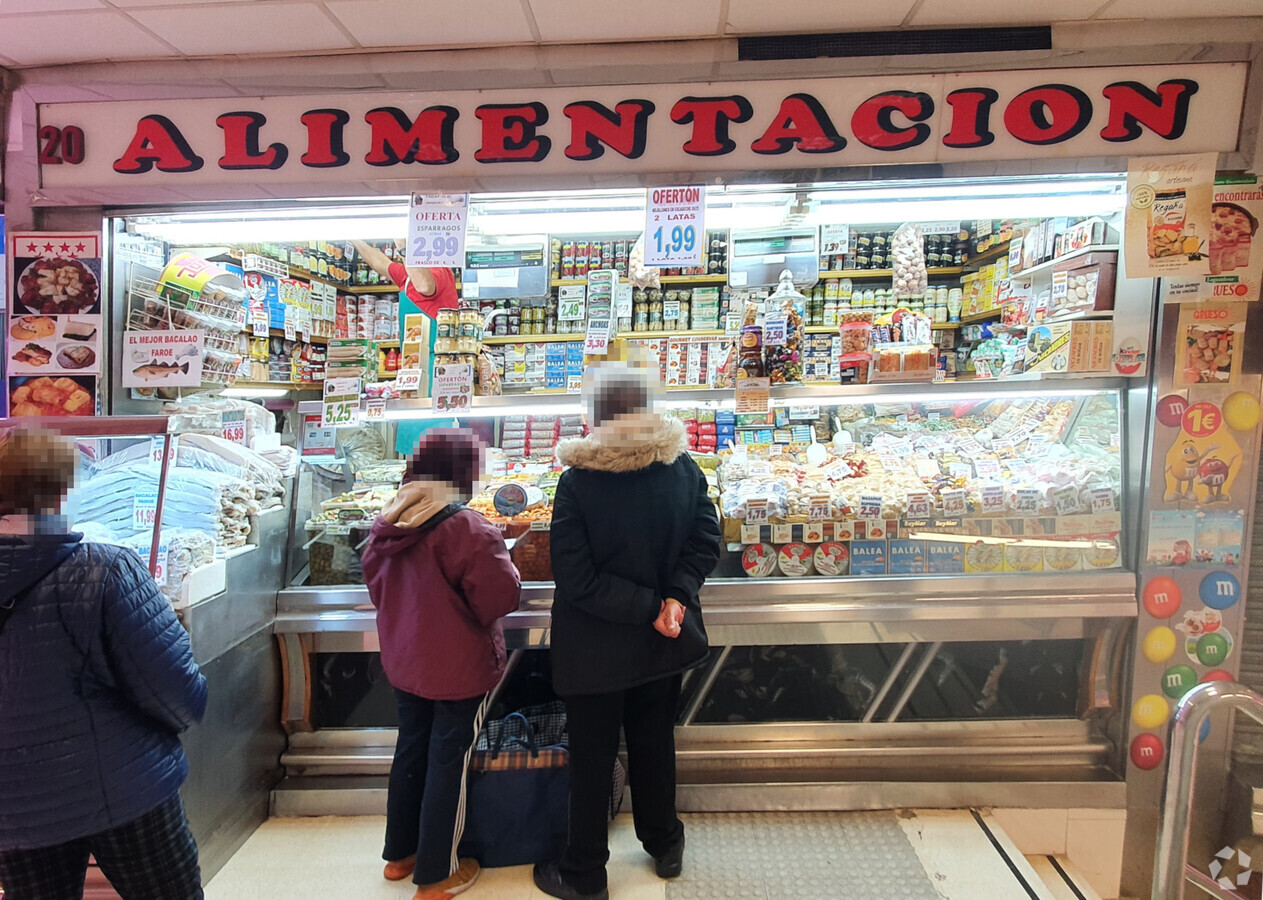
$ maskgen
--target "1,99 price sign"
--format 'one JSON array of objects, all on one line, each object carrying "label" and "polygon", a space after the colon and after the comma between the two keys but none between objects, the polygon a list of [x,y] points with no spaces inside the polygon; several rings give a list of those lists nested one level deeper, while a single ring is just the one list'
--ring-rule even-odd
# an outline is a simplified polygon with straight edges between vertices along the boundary
[{"label": "1,99 price sign", "polygon": [[705,198],[705,186],[651,187],[647,192],[647,215],[645,237],[645,266],[650,267],[693,267],[701,265],[705,232],[703,217]]},{"label": "1,99 price sign", "polygon": [[468,215],[468,194],[413,194],[410,203],[406,261],[408,266],[463,268],[466,230]]}]

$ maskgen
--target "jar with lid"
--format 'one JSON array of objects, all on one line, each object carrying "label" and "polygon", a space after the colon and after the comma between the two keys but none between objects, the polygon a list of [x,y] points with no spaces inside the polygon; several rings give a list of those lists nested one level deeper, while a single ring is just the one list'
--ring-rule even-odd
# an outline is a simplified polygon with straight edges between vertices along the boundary
[{"label": "jar with lid", "polygon": [[691,291],[685,290],[679,291],[679,320],[678,327],[682,330],[689,330],[691,326],[691,303],[692,295]]},{"label": "jar with lid", "polygon": [[459,315],[457,309],[439,309],[435,317],[436,325],[436,338],[449,337],[455,337],[459,326]]},{"label": "jar with lid", "polygon": [[958,287],[954,287],[949,290],[947,301],[948,317],[948,321],[953,322],[959,322],[961,311],[963,304],[963,290]]},{"label": "jar with lid", "polygon": [[837,301],[839,293],[839,281],[831,279],[825,282],[823,294],[823,298],[826,304],[831,300]]},{"label": "jar with lid", "polygon": [[[663,306],[663,301],[660,299],[649,302],[649,317],[648,330],[653,331],[660,331],[664,329]],[[650,291],[651,296],[654,292]]]},{"label": "jar with lid", "polygon": [[838,290],[837,297],[839,310],[852,308],[853,302],[853,281],[849,278],[842,278],[838,283]]},{"label": "jar with lid", "polygon": [[557,334],[557,318],[555,310],[550,310],[546,313],[545,322],[545,334]]},{"label": "jar with lid", "polygon": [[472,354],[476,355],[478,353],[480,344],[479,340],[473,337],[462,335],[456,341],[458,354]]},{"label": "jar with lid", "polygon": [[838,326],[839,301],[835,298],[824,301],[822,321],[823,326],[831,328]]},{"label": "jar with lid", "polygon": [[632,328],[633,332],[648,331],[649,315],[649,304],[647,300],[643,299],[634,303],[634,310]]},{"label": "jar with lid", "polygon": [[457,338],[449,337],[436,337],[434,345],[434,351],[436,355],[448,355],[457,353]]},{"label": "jar with lid", "polygon": [[871,309],[876,307],[876,291],[872,288],[865,288],[862,293],[862,300],[861,307],[867,309]]},{"label": "jar with lid", "polygon": [[520,307],[513,306],[510,310],[508,318],[509,322],[508,329],[508,334],[514,336],[522,334],[522,320]]}]

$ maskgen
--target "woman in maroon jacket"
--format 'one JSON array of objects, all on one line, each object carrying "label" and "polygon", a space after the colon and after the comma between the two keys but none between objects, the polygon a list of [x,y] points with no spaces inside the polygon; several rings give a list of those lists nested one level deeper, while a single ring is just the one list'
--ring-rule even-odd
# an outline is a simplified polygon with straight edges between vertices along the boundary
[{"label": "woman in maroon jacket", "polygon": [[390,777],[384,858],[386,879],[401,880],[411,874],[418,887],[414,900],[441,900],[469,888],[479,874],[477,861],[456,858],[464,820],[465,775],[469,752],[481,726],[486,696],[504,672],[505,651],[500,618],[519,608],[520,580],[499,532],[480,515],[465,508],[481,467],[482,447],[475,434],[465,430],[438,430],[425,434],[410,460],[404,485],[375,524],[361,561],[371,600],[376,608],[383,668],[396,693],[399,715],[398,740]]}]

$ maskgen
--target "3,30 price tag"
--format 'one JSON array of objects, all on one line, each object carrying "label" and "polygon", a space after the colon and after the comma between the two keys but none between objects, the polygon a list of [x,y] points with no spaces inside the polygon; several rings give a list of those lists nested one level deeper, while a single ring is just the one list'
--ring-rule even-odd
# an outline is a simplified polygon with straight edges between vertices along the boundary
[{"label": "3,30 price tag", "polygon": [[705,204],[705,187],[698,186],[654,187],[647,190],[645,242],[645,266],[650,267],[689,267],[701,265],[704,236],[703,212]]}]

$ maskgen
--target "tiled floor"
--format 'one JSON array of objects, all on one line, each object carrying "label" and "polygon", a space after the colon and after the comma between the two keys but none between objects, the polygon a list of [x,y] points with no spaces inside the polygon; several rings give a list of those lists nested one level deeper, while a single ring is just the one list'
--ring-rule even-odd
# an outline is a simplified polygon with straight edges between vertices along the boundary
[{"label": "tiled floor", "polygon": [[[685,817],[688,840],[683,877],[668,883],[655,878],[650,860],[636,841],[629,816],[620,816],[611,829],[610,883],[613,900],[767,900],[792,897],[813,900],[971,900],[1028,896],[1056,900],[1012,846],[1016,866],[1035,884],[1035,895],[1020,890],[1009,864],[998,856],[969,812],[930,812],[705,814]],[[412,889],[409,883],[389,884],[382,879],[380,853],[384,819],[380,817],[273,819],[260,828],[205,889],[208,900],[350,897],[366,900],[409,900]],[[532,884],[529,867],[485,870],[476,886],[465,895],[472,900],[524,900],[543,896]]]}]

